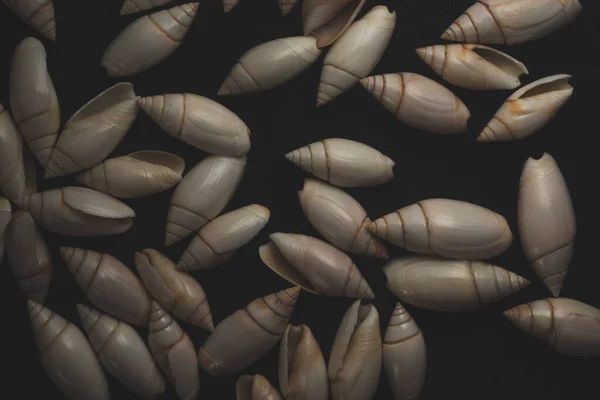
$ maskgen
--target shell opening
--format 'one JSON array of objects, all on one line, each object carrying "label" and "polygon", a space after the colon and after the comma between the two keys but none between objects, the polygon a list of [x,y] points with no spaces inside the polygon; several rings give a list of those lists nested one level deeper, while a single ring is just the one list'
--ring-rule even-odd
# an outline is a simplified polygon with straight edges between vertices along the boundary
[{"label": "shell opening", "polygon": [[571,77],[564,77],[559,79],[549,82],[541,84],[528,90],[519,97],[522,99],[527,98],[549,93],[572,89],[572,86],[568,83],[570,78]]},{"label": "shell opening", "polygon": [[287,354],[288,370],[288,374],[290,374],[292,370],[294,362],[295,354],[303,335],[304,330],[304,326],[296,326],[290,325],[288,334],[287,345]]},{"label": "shell opening", "polygon": [[284,256],[273,242],[269,242],[268,244],[264,245],[259,248],[259,253],[262,261],[277,274],[291,283],[307,291],[315,294],[319,294],[317,290],[308,279],[305,278]]},{"label": "shell opening", "polygon": [[75,122],[83,120],[101,112],[115,105],[125,101],[135,99],[135,94],[133,90],[133,85],[130,83],[119,83],[109,88],[85,104],[82,108],[73,115],[69,122]]},{"label": "shell opening", "polygon": [[482,47],[473,47],[471,50],[478,55],[487,61],[503,71],[518,78],[521,74],[528,74],[527,68],[521,63],[505,54],[490,48]]},{"label": "shell opening", "polygon": [[367,304],[363,305],[361,304],[358,311],[357,321],[356,322],[355,327],[359,326],[367,317],[369,314],[373,306],[371,304]]}]

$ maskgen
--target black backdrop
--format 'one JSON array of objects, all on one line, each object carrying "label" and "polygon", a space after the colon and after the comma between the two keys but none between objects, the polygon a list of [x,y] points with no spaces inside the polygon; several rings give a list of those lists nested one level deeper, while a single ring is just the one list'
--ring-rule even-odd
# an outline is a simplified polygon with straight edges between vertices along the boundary
[{"label": "black backdrop", "polygon": [[[252,130],[252,146],[245,175],[226,212],[256,202],[271,209],[272,219],[260,235],[228,262],[216,269],[194,274],[207,293],[216,323],[258,297],[290,286],[260,262],[257,249],[272,232],[283,231],[319,236],[305,219],[296,196],[307,174],[283,159],[285,152],[327,137],[342,137],[360,141],[379,149],[396,161],[394,181],[378,187],[347,189],[374,218],[427,197],[457,198],[484,206],[505,215],[516,237],[510,250],[491,261],[531,280],[530,287],[506,300],[472,313],[448,314],[407,307],[423,331],[428,351],[427,379],[422,399],[598,399],[597,381],[600,376],[600,359],[565,357],[510,325],[500,313],[509,307],[550,296],[528,265],[519,246],[516,219],[518,181],[523,163],[529,157],[548,152],[555,157],[569,185],[578,218],[578,234],[574,256],[562,294],[600,307],[599,268],[595,259],[595,162],[592,150],[595,140],[599,67],[597,52],[600,47],[599,8],[595,1],[586,1],[582,14],[573,24],[543,39],[502,49],[526,64],[531,74],[522,78],[524,83],[555,73],[571,73],[575,94],[550,125],[534,136],[518,142],[483,145],[474,140],[510,92],[477,92],[446,85],[465,102],[473,114],[467,134],[442,136],[421,132],[400,123],[359,85],[318,110],[315,101],[324,51],[319,61],[297,79],[271,92],[237,97],[217,98],[216,92],[232,65],[246,50],[275,38],[302,35],[299,5],[285,20],[280,16],[276,0],[243,0],[229,15],[222,12],[220,0],[202,0],[196,20],[180,48],[164,63],[130,79],[139,95],[190,92],[216,99],[239,115]],[[115,35],[138,16],[119,17],[120,0],[56,0],[58,38],[56,45],[46,42],[49,68],[59,97],[63,124],[83,103],[118,81],[107,76],[98,60]],[[134,252],[151,246],[177,260],[189,241],[163,249],[164,225],[172,190],[147,198],[126,202],[138,213],[132,229],[123,235],[100,238],[70,238],[43,231],[53,254],[54,276],[46,305],[81,327],[74,304],[86,301],[59,256],[58,246],[67,245],[108,252],[132,267]],[[6,265],[0,272],[0,350],[2,392],[28,399],[63,398],[42,370],[30,329],[24,299]],[[469,0],[368,1],[360,15],[379,3],[397,10],[397,27],[385,54],[372,74],[411,71],[441,81],[414,53],[416,47],[442,43],[438,35],[473,2]],[[291,322],[309,324],[327,360],[338,324],[353,300],[301,294]],[[112,156],[143,149],[163,149],[185,157],[188,170],[207,155],[168,136],[144,114],[140,114],[128,135]],[[21,40],[34,33],[2,5],[0,9],[0,102],[8,106],[8,80],[12,51]],[[395,303],[393,296],[386,290],[381,260],[352,256],[374,290],[383,333]],[[237,375],[215,379],[201,372],[201,399],[234,399]],[[277,347],[242,373],[261,373],[277,385]],[[109,378],[114,400],[135,398],[118,381]],[[41,189],[77,184],[71,176],[44,182],[39,175]],[[198,348],[208,335],[203,331],[182,323]],[[391,399],[389,388],[383,376],[375,399]],[[406,252],[394,247],[390,255],[399,257]],[[176,398],[170,390],[163,398]],[[579,163],[579,186],[575,175]]]}]

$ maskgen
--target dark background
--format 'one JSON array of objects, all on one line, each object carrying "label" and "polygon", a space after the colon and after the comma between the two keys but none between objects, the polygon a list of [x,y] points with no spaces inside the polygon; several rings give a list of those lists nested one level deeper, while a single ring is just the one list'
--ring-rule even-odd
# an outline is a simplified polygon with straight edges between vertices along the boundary
[{"label": "dark background", "polygon": [[[597,123],[600,65],[596,54],[600,48],[599,7],[595,1],[584,1],[584,11],[574,23],[552,35],[530,43],[499,48],[525,63],[531,73],[522,80],[524,84],[551,74],[571,73],[575,94],[550,124],[536,135],[515,143],[477,144],[474,139],[511,92],[475,92],[446,84],[472,111],[468,133],[444,136],[417,131],[398,121],[358,84],[334,101],[318,109],[314,106],[324,52],[309,70],[290,83],[269,92],[236,97],[218,98],[215,93],[235,62],[247,49],[276,38],[301,35],[300,3],[285,20],[280,16],[276,0],[244,0],[228,14],[223,14],[220,0],[203,0],[194,23],[180,48],[166,61],[130,79],[139,95],[191,92],[216,99],[238,114],[252,130],[252,147],[243,181],[225,212],[256,202],[271,209],[271,220],[262,233],[227,263],[213,270],[194,274],[207,293],[216,324],[254,299],[291,286],[261,263],[257,249],[273,231],[294,232],[320,237],[303,216],[296,194],[307,174],[284,159],[285,152],[328,137],[342,137],[360,141],[381,150],[396,162],[394,181],[377,187],[348,189],[373,219],[425,198],[444,197],[470,201],[505,215],[516,237],[510,250],[491,261],[531,280],[531,285],[520,293],[477,312],[455,314],[434,312],[406,306],[423,331],[428,351],[427,381],[421,399],[597,399],[599,395],[600,359],[566,357],[510,325],[500,313],[512,306],[550,296],[528,265],[519,246],[516,211],[519,175],[526,158],[548,152],[556,159],[568,183],[577,215],[578,235],[570,271],[561,294],[600,307],[599,268],[596,257],[596,159],[594,148],[598,133]],[[100,66],[101,55],[120,30],[141,15],[119,17],[120,0],[55,0],[58,38],[55,45],[46,41],[49,69],[59,97],[63,124],[80,106],[116,82]],[[43,231],[53,255],[54,277],[46,305],[81,327],[74,304],[86,300],[57,253],[61,244],[110,253],[132,267],[134,252],[151,246],[177,260],[190,239],[164,250],[164,225],[172,190],[146,198],[126,202],[138,213],[131,230],[122,235],[100,238],[70,238]],[[6,265],[0,272],[0,342],[1,390],[26,399],[63,398],[42,370],[30,328],[24,299]],[[444,0],[368,1],[359,16],[381,3],[397,11],[397,27],[384,56],[372,74],[409,71],[442,81],[413,51],[419,47],[442,43],[439,36],[473,1]],[[310,325],[327,361],[337,327],[351,300],[301,293],[291,322]],[[113,157],[144,149],[162,149],[185,157],[188,170],[207,155],[167,135],[142,112]],[[8,84],[11,55],[17,44],[28,35],[37,35],[5,7],[0,5],[0,101],[8,108]],[[383,334],[396,300],[386,289],[381,260],[352,256],[375,292]],[[201,399],[234,399],[237,374],[216,380],[201,371]],[[276,387],[278,347],[241,373],[263,373]],[[45,182],[38,175],[40,190],[76,184],[72,176]],[[117,380],[109,378],[114,400],[135,398]],[[208,333],[182,323],[198,348]],[[391,393],[383,374],[375,399],[391,399]],[[401,256],[406,252],[390,246],[391,256]],[[170,388],[163,398],[176,398]]]}]

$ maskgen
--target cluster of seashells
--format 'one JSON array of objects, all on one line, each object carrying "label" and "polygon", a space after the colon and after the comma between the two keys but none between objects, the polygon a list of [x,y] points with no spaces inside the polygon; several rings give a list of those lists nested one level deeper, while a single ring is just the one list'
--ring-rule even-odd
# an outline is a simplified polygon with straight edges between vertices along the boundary
[{"label": "cluster of seashells", "polygon": [[[457,312],[476,310],[527,287],[528,280],[484,260],[505,252],[514,239],[506,219],[492,210],[453,199],[425,199],[372,221],[360,204],[341,188],[374,186],[393,180],[394,161],[365,144],[341,138],[324,139],[285,154],[286,159],[319,179],[307,178],[297,196],[305,216],[326,241],[296,233],[273,233],[259,251],[262,262],[295,287],[258,298],[215,325],[205,291],[189,273],[219,266],[255,237],[269,223],[269,210],[255,203],[221,215],[241,182],[251,144],[249,128],[236,114],[211,99],[188,93],[137,97],[131,83],[118,83],[85,104],[65,124],[61,134],[58,97],[47,69],[44,45],[35,38],[25,38],[13,52],[10,81],[10,112],[0,105],[0,187],[6,198],[0,198],[0,264],[6,248],[8,263],[28,301],[31,322],[43,367],[57,387],[70,399],[109,399],[105,370],[139,396],[153,398],[165,391],[165,376],[182,400],[199,397],[199,367],[216,377],[233,374],[251,365],[279,344],[279,392],[261,375],[243,375],[237,382],[237,399],[328,399],[373,399],[383,368],[397,400],[417,399],[425,383],[426,345],[418,325],[398,302],[382,339],[379,329],[379,314],[374,305],[361,303],[376,296],[347,252],[387,260],[389,243],[417,254],[388,261],[383,268],[389,289],[402,302],[431,310]],[[292,80],[317,61],[324,48],[332,46],[325,55],[316,106],[330,102],[358,82],[403,123],[432,133],[449,134],[465,131],[471,112],[449,89],[421,75],[409,72],[369,76],[385,51],[394,30],[396,15],[383,6],[376,6],[355,22],[366,0],[305,0],[302,5],[304,36],[277,39],[250,49],[234,66],[218,91],[223,96],[269,90]],[[566,183],[555,160],[546,153],[539,160],[529,159],[522,169],[518,205],[518,226],[522,247],[532,267],[554,297],[518,306],[503,313],[515,325],[567,355],[600,355],[600,310],[577,301],[558,297],[570,263],[576,231],[574,210]],[[466,44],[433,45],[416,51],[447,83],[475,90],[516,89],[527,69],[521,62],[484,44],[514,44],[537,39],[572,21],[582,10],[578,0],[483,0],[475,3],[448,28],[441,38]],[[116,235],[130,229],[136,212],[119,200],[148,196],[174,187],[165,232],[165,247],[194,235],[177,264],[153,248],[135,254],[136,274],[113,256],[79,248],[61,247],[60,255],[92,307],[76,305],[86,336],[72,323],[43,306],[52,277],[52,262],[40,228],[68,236]],[[176,50],[194,19],[199,4],[189,3],[144,15],[125,28],[106,50],[101,62],[110,76],[130,76],[155,66]],[[523,139],[544,127],[572,95],[568,74],[542,78],[517,90],[504,103],[476,140],[483,142]],[[341,320],[327,364],[309,326],[288,324],[301,290],[319,295],[356,298]],[[130,129],[140,109],[170,135],[210,154],[183,176],[185,161],[176,155],[159,151],[138,151],[123,157],[108,158]],[[4,0],[5,4],[47,39],[56,40],[52,0]],[[78,173],[76,180],[86,187],[68,187],[38,192],[34,170],[36,160],[45,170],[45,179]],[[177,319],[212,332],[198,352]],[[125,0],[122,15],[166,5],[171,0]],[[287,14],[297,1],[279,0],[283,16]],[[148,327],[147,345],[131,325]],[[223,1],[225,13],[238,1]]]}]

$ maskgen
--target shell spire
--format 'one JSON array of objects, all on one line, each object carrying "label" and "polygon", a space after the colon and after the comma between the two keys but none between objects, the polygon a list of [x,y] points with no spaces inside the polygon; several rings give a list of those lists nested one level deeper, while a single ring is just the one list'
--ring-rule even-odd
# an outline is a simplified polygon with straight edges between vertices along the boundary
[{"label": "shell spire", "polygon": [[20,19],[29,25],[43,36],[52,42],[56,42],[56,26],[54,4],[52,0],[4,0],[4,4],[15,12]]}]

